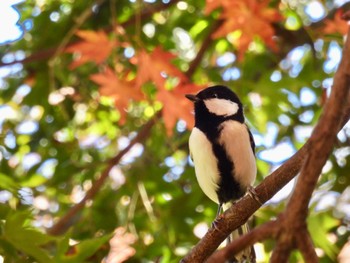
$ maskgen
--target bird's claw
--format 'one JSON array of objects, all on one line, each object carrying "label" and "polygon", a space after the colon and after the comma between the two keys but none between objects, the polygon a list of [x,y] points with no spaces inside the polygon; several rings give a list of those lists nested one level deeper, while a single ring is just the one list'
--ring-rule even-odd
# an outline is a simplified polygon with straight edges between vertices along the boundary
[{"label": "bird's claw", "polygon": [[212,228],[216,229],[215,230],[220,232],[219,228],[217,226],[218,223],[224,219],[224,215],[223,214],[219,214],[221,215],[218,215],[212,223]]},{"label": "bird's claw", "polygon": [[263,204],[260,199],[256,192],[254,187],[250,186],[248,186],[247,191],[248,195],[256,201],[261,205],[263,205]]}]

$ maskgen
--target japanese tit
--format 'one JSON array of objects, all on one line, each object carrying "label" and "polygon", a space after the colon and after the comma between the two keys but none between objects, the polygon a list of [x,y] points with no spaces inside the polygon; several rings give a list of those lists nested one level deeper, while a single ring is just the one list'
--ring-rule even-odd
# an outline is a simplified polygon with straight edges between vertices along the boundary
[{"label": "japanese tit", "polygon": [[[222,205],[226,209],[230,206],[232,202],[242,197],[255,181],[257,171],[255,157],[255,144],[251,133],[245,123],[242,104],[237,95],[227,87],[223,86],[212,86],[201,91],[195,95],[189,94],[185,96],[194,103],[195,125],[191,133],[189,140],[189,144],[190,154],[194,164],[196,177],[200,187],[207,197],[219,205],[218,215],[220,213]],[[242,232],[247,232],[247,225],[238,230]],[[247,259],[252,255],[243,255],[243,258]],[[244,254],[255,253],[250,251]]]}]

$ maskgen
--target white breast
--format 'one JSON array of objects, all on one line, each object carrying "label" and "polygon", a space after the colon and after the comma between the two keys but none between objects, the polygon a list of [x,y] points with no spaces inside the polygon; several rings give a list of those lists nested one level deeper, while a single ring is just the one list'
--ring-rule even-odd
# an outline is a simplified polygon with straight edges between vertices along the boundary
[{"label": "white breast", "polygon": [[243,187],[247,187],[253,184],[255,180],[257,171],[255,157],[250,144],[249,134],[245,125],[233,120],[229,120],[221,124],[222,128],[219,139],[219,143],[224,146],[224,148],[228,155],[234,163],[235,173],[235,178]]},{"label": "white breast", "polygon": [[212,146],[205,135],[202,131],[195,127],[193,129],[189,139],[189,146],[191,154],[195,167],[195,171],[198,183],[204,193],[214,202],[219,203],[216,192],[220,178],[219,173],[217,166],[217,160],[214,155],[212,151]]}]

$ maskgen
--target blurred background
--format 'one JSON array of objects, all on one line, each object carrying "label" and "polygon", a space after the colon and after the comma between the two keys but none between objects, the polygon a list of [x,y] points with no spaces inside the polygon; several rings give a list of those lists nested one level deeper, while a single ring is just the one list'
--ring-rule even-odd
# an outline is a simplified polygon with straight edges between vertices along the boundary
[{"label": "blurred background", "polygon": [[[222,1],[136,0],[57,1],[49,0],[1,0],[0,8],[0,262],[178,262],[205,233],[215,217],[217,207],[201,191],[196,181],[187,145],[190,130],[193,126],[193,108],[183,96],[214,84],[225,84],[237,93],[245,106],[245,116],[255,139],[258,170],[257,184],[295,153],[309,137],[332,87],[333,77],[341,58],[342,47],[349,25],[340,17],[350,6],[347,1],[249,0]],[[345,262],[349,256],[350,182],[350,124],[339,132],[335,149],[324,167],[310,206],[309,226],[320,262]],[[293,180],[252,217],[252,225],[256,226],[276,217],[283,210],[294,184]],[[271,240],[256,245],[258,262],[267,262],[274,244]],[[300,254],[295,252],[289,262],[303,262]]]}]

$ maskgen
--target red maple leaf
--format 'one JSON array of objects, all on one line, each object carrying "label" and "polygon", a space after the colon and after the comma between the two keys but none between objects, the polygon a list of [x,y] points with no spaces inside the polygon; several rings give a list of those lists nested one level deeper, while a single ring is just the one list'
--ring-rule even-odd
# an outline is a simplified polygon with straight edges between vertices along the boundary
[{"label": "red maple leaf", "polygon": [[190,93],[195,94],[204,87],[193,84],[181,84],[172,90],[160,89],[157,94],[157,98],[163,105],[162,113],[165,126],[168,136],[172,135],[174,127],[179,119],[185,120],[187,128],[191,128],[194,124],[193,107],[193,103],[186,99],[184,95]]},{"label": "red maple leaf", "polygon": [[163,104],[162,114],[166,130],[168,135],[171,135],[174,127],[179,119],[183,119],[186,123],[188,128],[193,126],[193,116],[191,113],[193,110],[193,106],[191,102],[186,99],[184,95],[187,93],[196,93],[201,87],[194,84],[189,84],[189,81],[185,74],[178,69],[172,62],[176,57],[173,53],[166,51],[159,47],[157,47],[150,53],[142,50],[138,55],[137,60],[138,68],[136,80],[136,85],[140,87],[147,82],[153,82],[157,88],[157,94],[156,99]]},{"label": "red maple leaf", "polygon": [[207,0],[206,5],[206,13],[209,13],[218,7],[222,7],[220,18],[224,20],[223,25],[212,35],[215,38],[226,36],[230,33],[238,31],[238,38],[231,38],[231,42],[238,48],[238,57],[242,58],[245,52],[255,37],[259,37],[267,46],[274,50],[277,48],[276,43],[272,40],[275,33],[271,23],[280,21],[282,18],[278,10],[268,7],[270,0],[264,0],[260,1],[256,0]]},{"label": "red maple leaf", "polygon": [[139,53],[137,61],[138,67],[136,82],[136,85],[140,87],[146,82],[151,81],[159,88],[164,88],[166,79],[170,77],[174,78],[178,78],[179,82],[187,81],[187,77],[177,68],[170,62],[177,57],[172,53],[165,51],[161,48],[157,47],[150,53],[143,51]]},{"label": "red maple leaf", "polygon": [[130,101],[134,100],[135,101],[141,101],[144,97],[140,89],[136,86],[134,81],[129,81],[118,78],[115,72],[111,68],[106,68],[105,72],[98,73],[90,76],[90,79],[99,85],[100,85],[99,91],[101,95],[108,96],[114,98],[116,107],[119,111],[121,115],[121,122],[125,121],[126,115],[126,109],[128,108]]},{"label": "red maple leaf", "polygon": [[70,53],[75,53],[79,54],[75,60],[75,61],[70,64],[70,68],[73,69],[89,61],[93,61],[97,64],[103,63],[110,54],[112,50],[117,44],[108,39],[108,37],[104,31],[100,30],[101,31],[80,30],[75,34],[83,40],[71,45],[65,49],[65,52]]},{"label": "red maple leaf", "polygon": [[325,26],[322,31],[326,34],[333,34],[338,33],[342,35],[346,35],[348,30],[349,26],[348,22],[343,19],[342,18],[343,13],[341,9],[337,11],[333,19],[334,20],[328,19],[325,22]]}]

